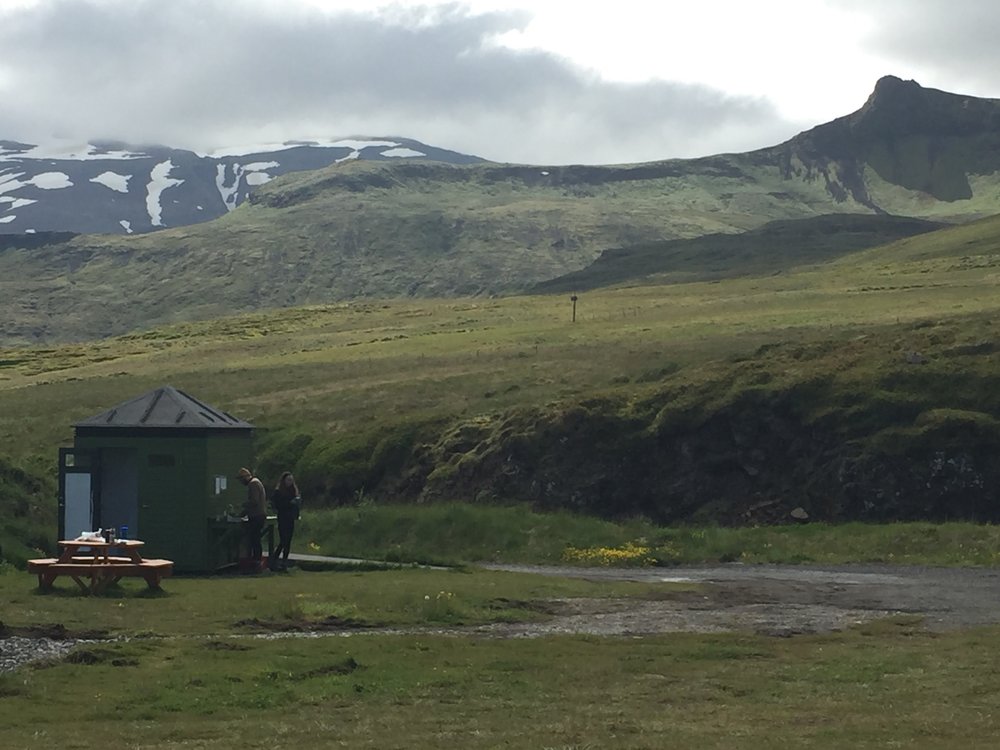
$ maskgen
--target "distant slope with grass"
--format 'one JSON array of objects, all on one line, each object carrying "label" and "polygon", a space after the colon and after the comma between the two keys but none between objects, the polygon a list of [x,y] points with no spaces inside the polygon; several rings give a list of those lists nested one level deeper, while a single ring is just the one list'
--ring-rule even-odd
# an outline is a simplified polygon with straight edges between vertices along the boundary
[{"label": "distant slope with grass", "polygon": [[787,273],[678,284],[598,289],[580,296],[575,324],[564,295],[481,299],[365,301],[291,309],[185,324],[78,345],[0,349],[0,555],[21,560],[29,547],[49,545],[54,532],[56,448],[72,439],[71,425],[131,396],[168,382],[259,426],[258,465],[265,478],[294,470],[311,508],[382,501],[521,502],[612,517],[641,514],[660,521],[755,522],[786,520],[800,506],[814,519],[957,518],[1000,521],[994,490],[1000,483],[1000,337],[995,327],[1000,305],[1000,216],[912,237]]},{"label": "distant slope with grass", "polygon": [[828,261],[856,251],[882,246],[895,240],[940,229],[946,225],[925,220],[883,215],[831,214],[814,218],[771,222],[758,229],[738,234],[713,234],[691,239],[661,242],[604,251],[594,263],[582,270],[538,284],[530,290],[534,293],[548,293],[582,291],[623,282],[654,279],[659,282],[701,281],[786,271],[797,266]]},{"label": "distant slope with grass", "polygon": [[[318,171],[285,175],[254,190],[247,203],[213,222],[134,237],[82,236],[65,242],[25,239],[24,245],[0,247],[0,341],[21,342],[70,340],[112,335],[182,320],[205,319],[241,311],[366,298],[488,295],[514,292],[586,268],[608,248],[651,247],[671,240],[743,232],[774,221],[838,214],[897,215],[953,222],[994,214],[1000,204],[1000,104],[996,101],[945,93],[889,77],[880,80],[868,102],[853,114],[812,129],[780,145],[748,153],[618,166],[453,165],[407,160],[400,162],[342,162]],[[775,256],[753,252],[747,272],[803,260],[781,246]],[[712,264],[698,258],[695,270]]]}]

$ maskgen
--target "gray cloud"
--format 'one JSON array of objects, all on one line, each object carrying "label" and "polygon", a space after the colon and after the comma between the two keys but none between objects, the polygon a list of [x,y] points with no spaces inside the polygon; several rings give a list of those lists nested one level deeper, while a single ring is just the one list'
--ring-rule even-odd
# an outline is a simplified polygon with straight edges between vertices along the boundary
[{"label": "gray cloud", "polygon": [[56,0],[5,15],[0,26],[0,46],[5,52],[0,73],[0,97],[17,105],[0,110],[0,137],[35,142],[56,135],[83,139],[99,137],[209,149],[216,146],[302,137],[353,135],[401,135],[499,160],[543,163],[636,161],[748,149],[778,142],[797,131],[764,99],[730,97],[706,87],[663,82],[624,84],[607,82],[549,53],[512,51],[489,43],[496,35],[525,26],[526,16],[515,13],[470,14],[458,6],[398,12],[390,18],[354,13],[332,15],[218,0],[130,0],[120,3]]},{"label": "gray cloud", "polygon": [[873,26],[866,43],[901,69],[885,71],[908,77],[919,74],[921,84],[960,93],[973,93],[983,96],[995,96],[1000,86],[1000,56],[995,33],[1000,26],[1000,5],[979,0],[849,0],[834,0],[840,6],[859,11],[870,19]]}]

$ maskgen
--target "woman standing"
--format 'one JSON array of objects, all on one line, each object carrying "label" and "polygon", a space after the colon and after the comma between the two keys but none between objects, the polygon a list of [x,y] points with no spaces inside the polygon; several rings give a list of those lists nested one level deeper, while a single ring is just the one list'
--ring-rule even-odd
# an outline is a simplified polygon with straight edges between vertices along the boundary
[{"label": "woman standing", "polygon": [[276,513],[279,538],[279,543],[273,552],[273,558],[269,562],[271,570],[286,570],[295,523],[298,518],[301,505],[301,499],[298,487],[291,472],[285,471],[282,475],[270,499]]}]

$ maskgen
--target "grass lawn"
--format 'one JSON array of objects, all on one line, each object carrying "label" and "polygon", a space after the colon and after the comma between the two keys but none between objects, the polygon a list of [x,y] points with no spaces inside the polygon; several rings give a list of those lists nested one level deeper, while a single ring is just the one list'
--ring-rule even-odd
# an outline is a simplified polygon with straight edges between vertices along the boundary
[{"label": "grass lawn", "polygon": [[[570,322],[570,301],[565,295],[488,299],[396,299],[281,310],[169,327],[81,345],[3,349],[0,358],[0,558],[21,561],[36,547],[51,547],[55,517],[56,449],[72,442],[72,423],[167,382],[259,426],[259,467],[269,474],[291,467],[312,499],[345,501],[362,492],[384,497],[393,490],[377,486],[414,441],[433,443],[455,425],[501,425],[512,408],[554,413],[575,403],[604,398],[644,408],[666,389],[690,389],[693,408],[701,409],[754,386],[749,376],[771,377],[776,387],[834,374],[836,396],[861,394],[888,405],[872,429],[892,424],[893,407],[913,403],[917,412],[949,406],[970,388],[950,387],[944,395],[933,392],[938,383],[974,376],[993,394],[993,322],[997,303],[994,247],[1000,221],[992,220],[899,242],[891,247],[777,275],[712,283],[645,285],[592,291],[580,297],[576,323]],[[921,370],[929,385],[904,372],[906,351],[921,352],[933,360]],[[833,341],[831,355],[794,359],[796,345]],[[454,467],[436,456],[442,474],[459,466]],[[732,378],[759,365],[765,372]],[[815,408],[848,408],[822,401]],[[472,500],[453,494],[442,499]]]},{"label": "grass lawn", "polygon": [[[295,572],[287,576],[178,578],[166,580],[164,594],[150,595],[135,581],[97,597],[84,597],[70,583],[47,595],[35,591],[32,577],[17,571],[0,575],[3,621],[10,626],[62,623],[71,629],[104,629],[128,639],[79,645],[64,661],[37,663],[0,676],[0,720],[4,748],[271,748],[275,746],[371,748],[593,748],[874,747],[991,748],[1000,726],[1000,627],[941,634],[924,632],[913,616],[881,620],[834,634],[779,638],[742,634],[677,634],[639,638],[576,636],[513,639],[434,634],[435,627],[544,617],[529,602],[550,597],[669,597],[684,586],[581,581],[505,573],[407,569],[381,572]],[[430,626],[428,634],[384,634],[359,629],[324,637],[262,638],[237,623],[248,618],[289,625],[316,622],[329,616],[371,625]]]},{"label": "grass lawn", "polygon": [[0,714],[5,748],[65,747],[198,748],[346,747],[351,748],[731,748],[738,747],[887,748],[993,748],[1000,723],[996,708],[1000,690],[999,630],[931,636],[901,619],[833,635],[778,639],[737,635],[675,635],[642,639],[575,637],[509,640],[436,636],[359,635],[310,639],[194,638],[154,639],[81,647],[70,660],[0,677]]},{"label": "grass lawn", "polygon": [[449,564],[475,562],[631,566],[742,562],[747,563],[834,564],[858,562],[953,566],[996,566],[1000,561],[1000,525],[965,523],[812,523],[795,525],[740,527],[657,526],[641,518],[613,522],[564,511],[544,513],[523,505],[485,506],[457,503],[421,505],[367,505],[307,511],[297,529],[297,550],[329,555],[395,561]]},{"label": "grass lawn", "polygon": [[126,580],[99,596],[83,596],[71,579],[58,579],[53,593],[37,591],[35,577],[18,571],[0,575],[0,600],[5,603],[1,619],[8,627],[60,623],[72,630],[102,629],[116,635],[141,634],[166,635],[221,635],[250,632],[236,623],[253,619],[288,625],[315,622],[331,617],[364,626],[466,625],[536,619],[541,615],[527,604],[535,600],[558,597],[656,597],[667,591],[690,590],[685,584],[656,585],[554,579],[543,576],[497,572],[409,568],[400,570],[359,572],[294,572],[288,575],[213,577],[176,577],[163,580],[163,592],[149,592],[143,582]]}]

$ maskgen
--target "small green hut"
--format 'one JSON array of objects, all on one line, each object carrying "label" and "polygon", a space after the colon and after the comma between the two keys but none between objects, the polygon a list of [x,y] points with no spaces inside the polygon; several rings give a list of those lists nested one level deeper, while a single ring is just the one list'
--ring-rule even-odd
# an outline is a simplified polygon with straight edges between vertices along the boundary
[{"label": "small green hut", "polygon": [[[239,510],[247,492],[234,476],[241,466],[252,466],[254,426],[168,385],[130,400],[75,424],[74,447],[60,449],[60,538],[74,538],[83,530],[128,526],[128,536],[145,541],[143,556],[172,559],[177,570],[205,571],[233,561],[233,545],[224,540],[217,521],[230,505]],[[238,528],[227,529],[229,538],[239,535]]]}]

